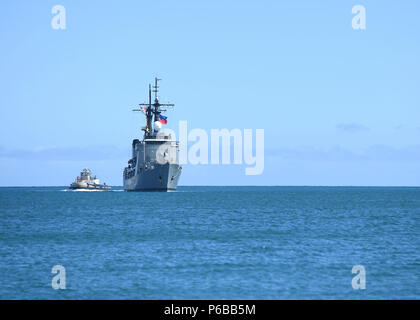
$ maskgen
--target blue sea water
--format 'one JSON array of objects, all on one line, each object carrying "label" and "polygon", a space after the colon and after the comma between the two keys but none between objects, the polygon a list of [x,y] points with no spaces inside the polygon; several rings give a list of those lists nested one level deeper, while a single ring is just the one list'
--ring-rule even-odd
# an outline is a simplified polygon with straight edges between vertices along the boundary
[{"label": "blue sea water", "polygon": [[[0,299],[389,299],[420,298],[420,188],[376,187],[180,187],[176,193],[127,193],[118,188],[113,192],[80,192],[68,191],[63,187],[0,188]],[[66,271],[66,290],[53,290],[51,284],[54,275],[50,272],[54,265],[63,265]],[[366,269],[366,289],[354,290],[352,286],[352,267],[360,264]]]}]

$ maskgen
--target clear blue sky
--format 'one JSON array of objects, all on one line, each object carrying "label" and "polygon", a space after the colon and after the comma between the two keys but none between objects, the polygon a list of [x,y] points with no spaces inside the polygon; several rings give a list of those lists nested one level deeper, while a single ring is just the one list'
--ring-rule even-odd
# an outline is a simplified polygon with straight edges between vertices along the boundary
[{"label": "clear blue sky", "polygon": [[[0,185],[68,185],[83,167],[89,167],[107,184],[122,185],[122,169],[129,157],[132,139],[141,135],[142,116],[131,112],[132,107],[146,99],[147,86],[156,74],[164,79],[161,84],[162,98],[176,103],[175,111],[168,112],[169,127],[177,130],[178,120],[188,120],[189,128],[263,128],[265,132],[265,170],[261,176],[246,176],[242,166],[185,165],[179,185],[420,185],[420,179],[420,17],[420,1],[259,1],[9,1],[0,2],[0,109]],[[366,30],[353,30],[351,9],[356,3],[366,6]],[[66,30],[53,30],[51,7],[61,3],[66,9]]]}]

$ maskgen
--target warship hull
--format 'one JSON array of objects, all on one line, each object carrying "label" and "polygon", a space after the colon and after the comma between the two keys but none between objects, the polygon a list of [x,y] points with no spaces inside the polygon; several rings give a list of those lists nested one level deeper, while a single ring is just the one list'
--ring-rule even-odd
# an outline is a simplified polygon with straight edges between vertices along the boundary
[{"label": "warship hull", "polygon": [[141,172],[136,172],[135,176],[124,178],[124,189],[127,191],[159,191],[164,192],[175,191],[177,187],[178,182],[181,172],[181,167],[177,164],[168,164],[170,163],[163,164],[159,164],[155,163],[149,170],[145,170]]}]

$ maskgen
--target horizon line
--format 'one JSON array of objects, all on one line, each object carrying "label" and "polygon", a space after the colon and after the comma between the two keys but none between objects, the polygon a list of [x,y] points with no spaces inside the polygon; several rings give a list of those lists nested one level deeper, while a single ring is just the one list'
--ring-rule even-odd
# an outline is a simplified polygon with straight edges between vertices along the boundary
[{"label": "horizon line", "polygon": [[[180,185],[177,187],[404,187],[419,188],[420,185]],[[0,188],[18,188],[43,187],[47,188],[48,187],[61,187],[68,188],[68,185],[0,185]],[[123,187],[123,185],[107,185],[113,187]]]}]

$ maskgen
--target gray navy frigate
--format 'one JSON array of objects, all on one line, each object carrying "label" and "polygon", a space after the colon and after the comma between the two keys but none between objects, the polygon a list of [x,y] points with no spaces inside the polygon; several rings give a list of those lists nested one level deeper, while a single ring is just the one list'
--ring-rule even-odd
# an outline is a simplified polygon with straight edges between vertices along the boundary
[{"label": "gray navy frigate", "polygon": [[144,132],[143,140],[134,139],[132,143],[132,156],[124,170],[123,175],[123,183],[125,191],[174,191],[176,189],[182,168],[179,164],[179,142],[172,139],[171,135],[162,130],[162,125],[167,123],[166,117],[161,115],[162,112],[166,111],[165,107],[173,107],[175,104],[160,104],[158,96],[158,81],[161,79],[155,78],[155,83],[153,87],[153,91],[155,95],[153,104],[152,101],[152,89],[149,83],[149,102],[139,104],[140,108],[132,111],[140,111],[144,113],[146,117],[146,126],[142,128]]}]

